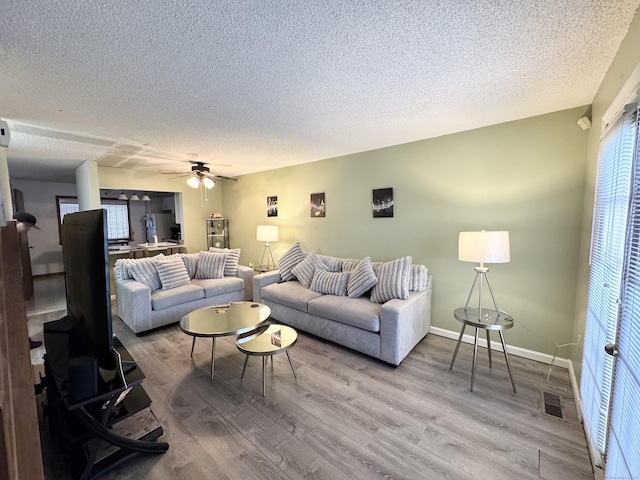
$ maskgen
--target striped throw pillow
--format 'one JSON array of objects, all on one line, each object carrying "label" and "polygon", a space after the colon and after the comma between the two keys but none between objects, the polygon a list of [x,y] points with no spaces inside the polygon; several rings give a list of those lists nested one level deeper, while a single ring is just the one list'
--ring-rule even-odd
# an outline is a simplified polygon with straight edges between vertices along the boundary
[{"label": "striped throw pillow", "polygon": [[181,254],[182,261],[184,263],[190,278],[195,278],[199,255],[199,251],[198,253],[188,254]]},{"label": "striped throw pillow", "polygon": [[425,291],[428,286],[428,270],[426,266],[417,264],[411,265],[411,272],[410,291]]},{"label": "striped throw pillow", "polygon": [[226,254],[222,253],[208,252],[202,251],[199,255],[195,279],[216,279],[224,277],[224,269],[226,261]]},{"label": "striped throw pillow", "polygon": [[328,271],[333,272],[341,272],[342,270],[343,259],[335,257],[324,255],[318,255],[318,257],[323,264],[327,266]]},{"label": "striped throw pillow", "polygon": [[155,266],[156,262],[151,256],[147,258],[137,259],[135,261],[129,262],[128,266],[130,274],[132,275],[133,279],[147,286],[152,291],[158,290],[161,288],[161,284],[159,276]]},{"label": "striped throw pillow", "polygon": [[241,251],[241,248],[231,249],[227,248],[223,249],[213,247],[209,247],[209,252],[224,253],[227,255],[225,264],[224,273],[224,277],[238,277],[238,268]]},{"label": "striped throw pillow", "polygon": [[185,265],[181,258],[169,258],[157,261],[156,263],[156,267],[160,280],[163,291],[164,290],[175,288],[182,285],[190,283],[190,278]]},{"label": "striped throw pillow", "polygon": [[361,261],[361,260],[357,259],[347,258],[348,259],[343,259],[342,264],[342,271],[344,272],[351,271],[356,267],[358,266]]},{"label": "striped throw pillow", "polygon": [[278,268],[280,275],[282,281],[289,281],[295,279],[292,269],[305,258],[305,255],[301,248],[300,243],[296,242],[289,250],[278,259]]},{"label": "striped throw pillow", "polygon": [[350,275],[347,287],[347,293],[350,298],[355,298],[360,297],[376,285],[378,281],[372,266],[370,257],[366,257],[356,266],[350,271]]},{"label": "striped throw pillow", "polygon": [[319,256],[314,253],[309,253],[304,260],[299,263],[292,269],[292,273],[305,288],[310,288],[314,274],[317,269],[321,269],[326,271],[330,269],[320,260]]},{"label": "striped throw pillow", "polygon": [[371,294],[371,302],[382,303],[395,298],[400,299],[407,299],[409,295],[409,288],[411,273],[411,268],[412,256],[406,256],[399,259],[373,266],[378,282],[373,288]]},{"label": "striped throw pillow", "polygon": [[317,269],[313,277],[311,284],[311,290],[318,293],[342,296],[346,296],[347,292],[347,286],[350,273],[348,272],[329,272],[321,269]]}]

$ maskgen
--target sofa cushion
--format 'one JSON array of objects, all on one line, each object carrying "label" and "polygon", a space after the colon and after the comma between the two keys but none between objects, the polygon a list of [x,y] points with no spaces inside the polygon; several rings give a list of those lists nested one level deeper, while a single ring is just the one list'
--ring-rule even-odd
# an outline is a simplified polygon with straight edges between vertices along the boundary
[{"label": "sofa cushion", "polygon": [[192,284],[198,285],[203,288],[206,298],[243,290],[244,288],[244,280],[238,277],[225,277],[220,279],[196,279],[192,280]]},{"label": "sofa cushion", "polygon": [[373,303],[367,298],[350,298],[342,296],[324,295],[323,296],[310,300],[308,306],[308,313],[314,315],[373,332],[380,332],[380,320],[381,304]]},{"label": "sofa cushion", "polygon": [[223,249],[214,247],[210,247],[209,250],[210,252],[223,253],[227,254],[226,258],[224,270],[224,276],[227,277],[229,276],[236,277],[238,276],[238,268],[241,250],[240,248],[233,249],[225,248]]},{"label": "sofa cushion", "polygon": [[161,286],[160,278],[156,269],[154,257],[149,257],[145,258],[137,259],[136,260],[128,263],[128,268],[130,273],[135,280],[147,286],[152,291],[159,290]]},{"label": "sofa cushion", "polygon": [[224,269],[227,255],[224,253],[207,252],[203,251],[199,255],[195,278],[198,279],[219,279],[224,277]]},{"label": "sofa cushion", "polygon": [[342,296],[347,296],[347,286],[350,274],[349,272],[330,272],[319,269],[317,269],[313,277],[311,284],[311,290],[318,293]]},{"label": "sofa cushion", "polygon": [[160,310],[182,304],[201,299],[205,296],[203,288],[198,285],[193,283],[189,283],[169,290],[157,290],[151,294],[151,302],[152,310]]},{"label": "sofa cushion", "polygon": [[181,257],[184,264],[191,279],[195,278],[197,267],[199,255],[200,252],[196,253],[188,254],[181,254]]},{"label": "sofa cushion", "polygon": [[292,269],[306,257],[302,250],[299,242],[296,242],[289,250],[278,259],[278,268],[280,275],[282,281],[288,281],[295,280],[295,277],[292,272]]},{"label": "sofa cushion", "polygon": [[190,283],[190,278],[184,263],[180,257],[175,258],[167,257],[167,258],[156,262],[156,269],[158,273],[163,290],[166,290]]},{"label": "sofa cushion", "polygon": [[290,282],[275,283],[262,287],[261,292],[261,298],[276,303],[293,308],[302,312],[307,312],[307,305],[310,300],[321,296],[321,294],[312,291],[304,287],[297,281],[288,281]]},{"label": "sofa cushion", "polygon": [[409,287],[411,271],[411,266],[412,256],[406,256],[399,259],[373,266],[378,282],[373,288],[371,294],[371,302],[382,303],[395,298],[400,299],[407,299],[409,295]]},{"label": "sofa cushion", "polygon": [[411,266],[411,277],[409,290],[418,292],[427,290],[428,286],[428,268],[424,265],[417,265],[415,264]]},{"label": "sofa cushion", "polygon": [[354,298],[360,297],[376,285],[378,280],[372,267],[370,257],[365,257],[357,266],[350,271],[350,275],[347,287],[347,293],[349,297]]},{"label": "sofa cushion", "polygon": [[294,267],[293,266],[292,272],[301,284],[309,289],[316,269],[329,270],[327,266],[320,260],[319,256],[314,253],[309,253],[305,258]]},{"label": "sofa cushion", "polygon": [[342,267],[343,259],[331,256],[323,255],[318,255],[318,257],[323,264],[327,267],[328,271],[333,272],[342,272]]}]

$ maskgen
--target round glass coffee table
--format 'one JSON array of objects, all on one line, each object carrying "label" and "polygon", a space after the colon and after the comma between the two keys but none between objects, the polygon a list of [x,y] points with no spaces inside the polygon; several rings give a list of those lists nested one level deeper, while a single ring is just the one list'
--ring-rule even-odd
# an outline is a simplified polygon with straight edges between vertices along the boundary
[{"label": "round glass coffee table", "polygon": [[211,377],[213,381],[215,354],[215,341],[217,337],[237,335],[252,331],[266,322],[271,312],[268,306],[254,302],[239,302],[226,305],[208,307],[196,310],[182,317],[179,324],[182,331],[188,335],[193,336],[191,351],[192,357],[196,338],[201,337],[212,337],[211,364]]},{"label": "round glass coffee table", "polygon": [[273,359],[273,355],[285,352],[292,370],[294,378],[298,379],[290,356],[289,351],[297,342],[297,332],[291,327],[279,324],[273,324],[271,325],[264,325],[250,332],[239,335],[236,341],[237,348],[246,355],[242,373],[241,380],[244,376],[249,356],[262,356],[262,374],[263,396],[265,396],[266,387],[265,380],[266,361],[269,356]]}]

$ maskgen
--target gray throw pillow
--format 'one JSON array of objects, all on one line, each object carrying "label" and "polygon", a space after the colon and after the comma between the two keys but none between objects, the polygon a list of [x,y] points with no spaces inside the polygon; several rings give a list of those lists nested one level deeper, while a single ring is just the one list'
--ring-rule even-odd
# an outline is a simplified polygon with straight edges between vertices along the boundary
[{"label": "gray throw pillow", "polygon": [[342,270],[343,259],[331,256],[323,255],[318,255],[318,257],[323,264],[327,267],[328,271],[333,272],[341,272]]},{"label": "gray throw pillow", "polygon": [[224,253],[227,255],[225,264],[224,273],[224,277],[238,277],[238,268],[241,251],[240,248],[233,249],[225,248],[223,249],[214,247],[210,247],[209,252]]},{"label": "gray throw pillow", "polygon": [[199,255],[199,251],[198,253],[188,254],[181,254],[182,261],[184,263],[190,278],[195,278]]},{"label": "gray throw pillow", "polygon": [[371,302],[382,303],[395,298],[400,299],[407,299],[409,295],[409,285],[410,281],[412,256],[406,256],[399,259],[373,266],[378,282],[373,288],[371,294]]},{"label": "gray throw pillow", "polygon": [[428,270],[426,266],[418,264],[411,265],[411,277],[410,286],[409,290],[418,292],[427,290],[428,284]]},{"label": "gray throw pillow", "polygon": [[169,258],[157,261],[155,266],[158,273],[163,290],[166,290],[190,283],[190,278],[185,265],[181,258]]},{"label": "gray throw pillow", "polygon": [[309,253],[304,260],[300,262],[292,269],[292,273],[305,288],[310,288],[311,283],[316,269],[321,269],[327,271],[330,269],[319,259],[319,256],[314,253]]},{"label": "gray throw pillow", "polygon": [[361,260],[357,259],[347,258],[342,260],[342,271],[345,272],[353,270],[354,268],[360,264]]},{"label": "gray throw pillow", "polygon": [[296,279],[291,270],[306,257],[302,250],[299,242],[296,242],[289,250],[278,259],[278,268],[282,282]]},{"label": "gray throw pillow", "polygon": [[156,269],[154,257],[149,257],[147,258],[137,259],[133,262],[129,262],[129,270],[134,280],[144,284],[152,291],[159,290],[161,286],[160,278]]},{"label": "gray throw pillow", "polygon": [[342,296],[346,296],[347,292],[347,286],[350,273],[348,272],[329,272],[321,269],[317,269],[313,277],[311,284],[311,290],[318,293]]},{"label": "gray throw pillow", "polygon": [[218,279],[224,277],[224,269],[226,261],[226,254],[222,253],[209,252],[203,251],[199,255],[195,279]]},{"label": "gray throw pillow", "polygon": [[360,297],[376,285],[378,281],[372,266],[370,257],[366,257],[356,266],[350,271],[350,275],[347,287],[347,293],[350,298],[355,298]]}]

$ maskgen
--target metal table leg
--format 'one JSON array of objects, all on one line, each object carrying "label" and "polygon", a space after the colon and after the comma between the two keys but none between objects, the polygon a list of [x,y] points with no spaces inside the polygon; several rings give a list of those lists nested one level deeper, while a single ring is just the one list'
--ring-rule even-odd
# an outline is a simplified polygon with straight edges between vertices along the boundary
[{"label": "metal table leg", "polygon": [[490,370],[492,367],[491,348],[490,333],[491,332],[487,329],[486,331],[487,343],[488,354],[489,364]]},{"label": "metal table leg", "polygon": [[502,331],[499,331],[501,341],[506,362],[509,375],[512,385],[514,393],[517,393],[515,383],[512,375],[509,357],[508,354]]},{"label": "metal table leg", "polygon": [[464,332],[466,327],[467,326],[463,323],[457,343],[452,359],[450,366],[450,370],[451,370],[454,364],[460,346],[461,340],[463,337]]},{"label": "metal table leg", "polygon": [[214,370],[214,364],[215,348],[216,338],[214,337],[212,337],[212,343],[211,362],[211,380],[213,380]]},{"label": "metal table leg", "polygon": [[474,382],[476,367],[477,354],[478,346],[479,332],[478,328],[475,328],[474,350],[473,357],[471,382],[470,391],[473,391]]},{"label": "metal table leg", "polygon": [[266,383],[265,379],[266,363],[267,358],[268,357],[264,356],[262,358],[262,375],[263,393],[263,397],[266,396]]},{"label": "metal table leg", "polygon": [[242,372],[241,379],[242,380],[245,373],[246,368],[248,361],[249,355],[246,355],[245,358],[245,360]]},{"label": "metal table leg", "polygon": [[295,379],[297,379],[297,378],[293,364],[288,350],[287,349],[286,353],[289,363],[292,369],[293,374]]},{"label": "metal table leg", "polygon": [[195,346],[196,337],[194,334],[193,338],[191,350],[191,357],[193,357],[194,348]]}]

